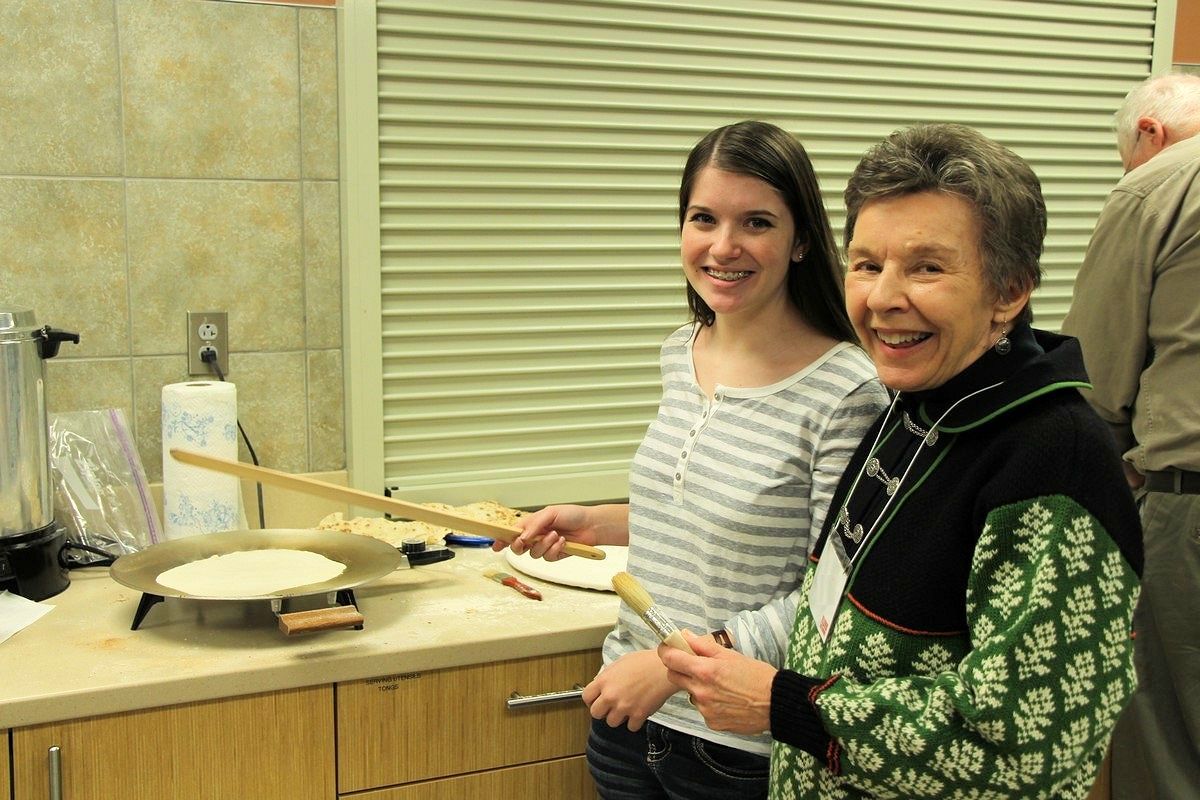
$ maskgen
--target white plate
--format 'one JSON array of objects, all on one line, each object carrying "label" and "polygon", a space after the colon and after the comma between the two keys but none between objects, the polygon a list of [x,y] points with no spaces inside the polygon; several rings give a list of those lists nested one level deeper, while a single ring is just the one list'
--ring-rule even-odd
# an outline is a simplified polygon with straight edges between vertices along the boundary
[{"label": "white plate", "polygon": [[503,550],[510,565],[526,575],[562,585],[612,592],[611,579],[617,573],[626,570],[628,547],[603,545],[598,548],[607,554],[604,560],[595,560],[573,556],[553,562],[531,557],[528,553],[516,555],[509,549]]}]

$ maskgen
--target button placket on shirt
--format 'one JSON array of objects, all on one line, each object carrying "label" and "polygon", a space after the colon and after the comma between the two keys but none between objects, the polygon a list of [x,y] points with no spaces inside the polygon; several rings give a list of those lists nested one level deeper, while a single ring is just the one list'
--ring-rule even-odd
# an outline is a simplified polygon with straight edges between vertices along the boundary
[{"label": "button placket on shirt", "polygon": [[714,413],[717,405],[723,398],[723,393],[719,390],[714,393],[714,398],[711,402],[706,399],[702,407],[700,417],[692,423],[682,449],[677,458],[674,474],[673,489],[673,494],[676,501],[682,501],[688,466],[688,459],[698,439]]}]

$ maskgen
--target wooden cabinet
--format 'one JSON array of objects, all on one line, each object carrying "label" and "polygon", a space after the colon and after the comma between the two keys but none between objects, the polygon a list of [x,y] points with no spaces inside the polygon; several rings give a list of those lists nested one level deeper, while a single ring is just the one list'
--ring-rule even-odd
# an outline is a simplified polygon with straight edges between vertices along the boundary
[{"label": "wooden cabinet", "polygon": [[0,799],[7,800],[11,797],[10,781],[9,774],[10,764],[7,755],[9,751],[9,732],[6,730],[0,733]]},{"label": "wooden cabinet", "polygon": [[506,702],[514,692],[526,697],[567,690],[590,681],[600,667],[600,653],[594,650],[343,683],[337,685],[338,791],[342,793],[396,787],[355,797],[364,800],[428,800],[445,797],[513,798],[552,797],[562,800],[595,797],[582,757],[591,719],[580,699],[510,709]]},{"label": "wooden cabinet", "polygon": [[50,747],[60,747],[63,797],[134,800],[336,800],[338,793],[353,793],[354,800],[589,800],[596,795],[583,755],[591,719],[579,698],[509,708],[507,702],[514,693],[527,697],[571,690],[590,681],[600,667],[600,652],[590,651],[431,671],[44,724],[0,732],[0,800],[45,800],[50,794]]},{"label": "wooden cabinet", "polygon": [[161,708],[20,728],[12,731],[13,800],[45,800],[49,795],[48,751],[53,745],[61,748],[63,797],[68,798],[121,798],[125,800],[209,800],[253,798],[257,800],[330,800],[335,796],[332,686],[323,686]]},{"label": "wooden cabinet", "polygon": [[574,757],[477,773],[353,795],[353,800],[495,800],[499,798],[517,800],[581,800],[595,797],[595,789],[584,756]]}]

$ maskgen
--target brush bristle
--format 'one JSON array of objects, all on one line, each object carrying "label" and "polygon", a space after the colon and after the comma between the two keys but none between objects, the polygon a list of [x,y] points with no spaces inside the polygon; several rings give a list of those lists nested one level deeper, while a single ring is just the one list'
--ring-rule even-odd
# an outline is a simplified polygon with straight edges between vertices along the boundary
[{"label": "brush bristle", "polygon": [[633,576],[626,572],[618,572],[613,577],[611,582],[614,589],[624,602],[640,616],[653,605],[653,600],[649,594]]}]

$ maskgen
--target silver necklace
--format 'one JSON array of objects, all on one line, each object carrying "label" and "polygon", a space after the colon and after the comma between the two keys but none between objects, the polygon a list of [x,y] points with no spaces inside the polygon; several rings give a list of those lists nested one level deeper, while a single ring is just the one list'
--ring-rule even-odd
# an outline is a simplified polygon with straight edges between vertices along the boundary
[{"label": "silver necklace", "polygon": [[902,417],[903,425],[909,432],[921,437],[923,437],[923,443],[929,446],[933,446],[936,442],[938,438],[938,431],[935,425],[929,430],[922,428],[913,422],[907,411],[904,411]]}]

